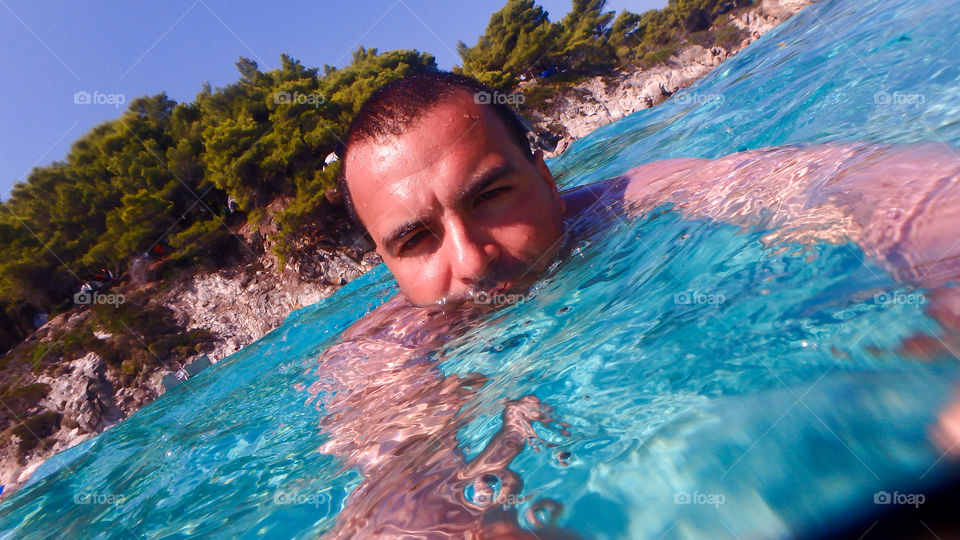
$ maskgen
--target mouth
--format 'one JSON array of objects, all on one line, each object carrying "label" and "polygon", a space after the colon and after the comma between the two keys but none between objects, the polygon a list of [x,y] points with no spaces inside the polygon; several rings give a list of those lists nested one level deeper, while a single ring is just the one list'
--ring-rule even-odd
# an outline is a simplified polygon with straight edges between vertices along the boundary
[{"label": "mouth", "polygon": [[492,303],[496,303],[496,299],[506,294],[514,285],[514,281],[500,281],[491,286],[479,287],[468,292],[461,298],[461,302],[466,303],[471,303],[484,305]]},{"label": "mouth", "polygon": [[498,295],[503,294],[509,290],[513,285],[513,281],[505,281],[499,283],[493,290],[492,288],[491,294]]},{"label": "mouth", "polygon": [[467,303],[478,304],[501,303],[502,297],[511,293],[519,292],[519,288],[523,281],[519,279],[512,279],[489,282],[468,290],[456,296],[449,296],[437,303],[446,304],[463,304]]}]

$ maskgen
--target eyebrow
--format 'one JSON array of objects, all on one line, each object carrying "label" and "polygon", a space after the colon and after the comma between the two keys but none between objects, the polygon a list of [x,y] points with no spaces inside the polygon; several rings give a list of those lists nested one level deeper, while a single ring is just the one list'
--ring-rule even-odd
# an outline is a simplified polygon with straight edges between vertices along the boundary
[{"label": "eyebrow", "polygon": [[[461,205],[478,195],[491,184],[504,177],[514,172],[514,168],[508,165],[500,165],[491,168],[479,175],[475,175],[470,183],[457,191],[454,200],[454,205]],[[429,223],[428,219],[418,217],[407,221],[397,226],[382,239],[382,244],[389,250],[393,250],[394,245],[419,227]]]}]

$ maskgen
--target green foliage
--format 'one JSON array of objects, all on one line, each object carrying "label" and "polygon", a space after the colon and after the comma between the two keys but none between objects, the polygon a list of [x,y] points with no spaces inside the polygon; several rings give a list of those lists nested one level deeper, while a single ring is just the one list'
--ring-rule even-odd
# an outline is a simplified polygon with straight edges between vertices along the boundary
[{"label": "green foliage", "polygon": [[18,456],[22,457],[27,453],[35,448],[47,437],[59,430],[62,417],[60,413],[50,411],[46,411],[36,416],[31,417],[12,429],[11,433],[20,439],[18,446]]},{"label": "green foliage", "polygon": [[643,58],[644,62],[652,65],[662,63],[675,53],[675,49],[671,47],[666,47],[659,50],[646,53]]},{"label": "green foliage", "polygon": [[518,75],[539,70],[549,66],[547,55],[560,52],[556,47],[556,40],[562,29],[559,25],[549,22],[547,13],[532,0],[509,0],[502,9],[492,14],[486,30],[475,46],[469,47],[462,42],[457,43],[462,62],[462,72],[479,80],[496,89],[506,89],[516,84]]},{"label": "green foliage", "polygon": [[[380,54],[376,49],[359,48],[345,68],[308,69],[285,54],[278,69],[262,73],[254,61],[242,57],[237,63],[239,81],[215,90],[206,85],[193,102],[178,104],[163,94],[135,99],[120,117],[97,126],[73,144],[66,161],[33,170],[25,181],[14,186],[9,200],[0,203],[0,319],[12,321],[11,334],[0,336],[7,347],[26,336],[33,312],[55,312],[72,307],[72,295],[103,266],[121,276],[133,259],[162,243],[173,248],[166,263],[172,269],[196,265],[219,267],[242,250],[235,231],[246,215],[263,216],[263,207],[280,196],[292,200],[278,217],[282,227],[280,246],[313,218],[331,213],[323,194],[335,184],[336,167],[324,168],[323,159],[336,148],[357,108],[377,88],[412,71],[436,69],[435,57],[415,51],[392,51]],[[232,197],[241,212],[230,214],[227,203]]]},{"label": "green foliage", "polygon": [[614,48],[610,42],[610,25],[616,15],[612,12],[604,12],[605,0],[573,0],[571,10],[560,23],[561,31],[558,41],[563,47],[555,56],[554,63],[562,64],[570,68],[583,70],[593,68],[607,69],[612,66],[615,60]]},{"label": "green foliage", "polygon": [[16,380],[9,383],[0,385],[0,397],[5,405],[0,410],[0,430],[8,426],[19,423],[29,416],[31,410],[36,407],[37,403],[49,393],[51,387],[45,384],[38,383],[20,386]]},{"label": "green foliage", "polygon": [[647,27],[643,20],[643,16],[624,10],[616,18],[611,28],[609,38],[609,42],[615,56],[620,63],[624,63],[634,56],[635,52],[641,45],[646,34]]},{"label": "green foliage", "polygon": [[[16,372],[26,367],[34,371],[40,372],[55,364],[60,360],[78,358],[89,352],[93,352],[99,355],[109,365],[119,362],[119,355],[114,343],[97,338],[87,326],[59,332],[46,341],[34,341],[20,345],[4,355],[4,370]],[[4,373],[2,378],[7,379],[7,373]],[[14,373],[12,377],[18,377],[19,373]]]},{"label": "green foliage", "polygon": [[747,32],[731,24],[721,27],[716,33],[716,44],[722,47],[729,49],[736,46],[748,36]]},{"label": "green foliage", "polygon": [[[546,69],[555,66],[589,74],[617,67],[624,68],[642,63],[646,64],[663,62],[669,56],[665,51],[674,50],[695,34],[708,31],[712,25],[722,26],[722,6],[729,4],[729,0],[670,0],[665,8],[637,14],[625,10],[615,16],[613,12],[605,12],[605,0],[573,0],[570,12],[558,23],[550,22],[546,12],[532,0],[508,0],[506,5],[492,16],[484,33],[473,47],[460,43],[458,49],[462,63],[460,70],[504,92],[517,84],[521,75],[534,76]],[[749,0],[736,0],[735,5],[749,4]],[[696,37],[702,41],[705,36],[701,34]],[[730,40],[724,42],[729,47]]]},{"label": "green foliage", "polygon": [[217,268],[226,263],[230,256],[238,251],[241,241],[237,236],[228,226],[222,218],[215,216],[208,219],[194,222],[191,226],[169,237],[173,251],[168,264],[173,268],[195,267],[204,268]]}]

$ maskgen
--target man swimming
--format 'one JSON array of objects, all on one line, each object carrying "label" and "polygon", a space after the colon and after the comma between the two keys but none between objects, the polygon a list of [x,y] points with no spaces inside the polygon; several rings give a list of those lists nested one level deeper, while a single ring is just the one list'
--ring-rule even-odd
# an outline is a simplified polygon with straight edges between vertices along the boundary
[{"label": "man swimming", "polygon": [[[470,78],[435,72],[411,75],[380,88],[360,109],[347,135],[341,190],[351,215],[368,232],[401,292],[346,330],[339,344],[322,354],[312,392],[321,396],[325,417],[321,428],[330,437],[322,448],[363,473],[366,479],[354,492],[331,534],[338,537],[478,537],[529,538],[509,511],[499,511],[508,495],[519,493],[520,480],[505,468],[535,435],[530,424],[536,421],[562,429],[532,395],[506,404],[502,428],[479,456],[468,461],[457,448],[458,414],[486,379],[478,374],[444,377],[435,369],[435,355],[446,340],[468,330],[480,307],[469,305],[480,295],[522,293],[559,259],[584,223],[600,218],[640,215],[667,202],[688,217],[709,218],[770,230],[768,242],[853,241],[898,278],[933,290],[932,311],[946,328],[960,328],[960,300],[949,282],[960,277],[957,255],[960,245],[960,160],[945,146],[883,147],[865,144],[778,147],[744,152],[713,160],[686,158],[649,163],[615,178],[560,193],[540,151],[531,151],[525,130],[510,109],[490,98],[493,91]],[[478,503],[462,495],[469,486],[478,489],[491,482],[503,487]],[[563,535],[561,531],[543,530],[538,536]]]}]

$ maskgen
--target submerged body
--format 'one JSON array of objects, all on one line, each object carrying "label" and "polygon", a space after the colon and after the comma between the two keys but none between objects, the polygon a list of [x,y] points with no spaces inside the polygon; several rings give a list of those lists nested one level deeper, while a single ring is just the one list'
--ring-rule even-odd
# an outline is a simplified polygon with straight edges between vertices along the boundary
[{"label": "submerged body", "polygon": [[[340,343],[323,354],[317,372],[321,378],[310,391],[325,395],[322,431],[330,437],[321,450],[339,457],[346,466],[357,468],[366,478],[351,496],[331,537],[478,537],[528,538],[509,509],[523,485],[507,467],[529,441],[538,439],[530,423],[537,421],[560,429],[533,395],[505,404],[502,428],[477,458],[468,461],[458,448],[457,432],[462,426],[462,410],[485,380],[482,374],[444,377],[436,367],[443,343],[468,331],[475,316],[493,307],[474,303],[416,306],[401,293],[347,329]],[[630,219],[667,203],[690,219],[713,219],[771,231],[766,238],[770,243],[853,242],[898,278],[933,290],[932,311],[947,331],[937,338],[946,349],[957,342],[957,290],[945,285],[960,277],[955,261],[960,245],[960,160],[944,147],[880,147],[864,144],[772,148],[735,154],[717,160],[677,159],[646,164],[619,177],[562,193],[566,234],[548,252],[561,259],[584,228],[579,223]],[[487,483],[485,477],[503,485],[480,504],[465,497],[466,488]],[[512,287],[495,291],[522,293],[530,280],[543,274],[532,272],[512,277]],[[536,532],[540,538],[561,537],[565,532],[547,529]],[[949,448],[954,440],[948,431],[940,444]]]}]

